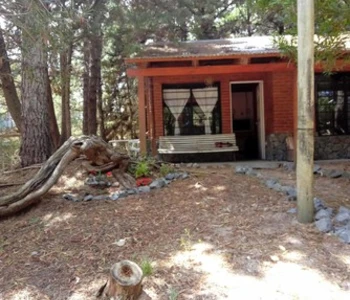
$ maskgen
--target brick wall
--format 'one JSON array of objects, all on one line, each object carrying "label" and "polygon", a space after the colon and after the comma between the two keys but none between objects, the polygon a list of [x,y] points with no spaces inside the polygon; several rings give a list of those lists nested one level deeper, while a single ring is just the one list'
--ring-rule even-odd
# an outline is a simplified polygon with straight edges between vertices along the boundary
[{"label": "brick wall", "polygon": [[[222,133],[232,133],[231,118],[230,89],[229,82],[240,81],[255,81],[260,80],[264,82],[264,99],[265,125],[266,135],[273,133],[287,133],[292,134],[294,127],[294,112],[295,106],[293,102],[296,87],[294,73],[292,72],[285,72],[281,73],[252,73],[232,74],[216,76],[204,76],[156,77],[152,78],[152,95],[154,116],[155,138],[164,135],[163,122],[162,84],[180,84],[205,82],[209,79],[214,82],[220,82],[221,92],[220,90],[222,118]],[[151,115],[146,118],[150,120]]]}]

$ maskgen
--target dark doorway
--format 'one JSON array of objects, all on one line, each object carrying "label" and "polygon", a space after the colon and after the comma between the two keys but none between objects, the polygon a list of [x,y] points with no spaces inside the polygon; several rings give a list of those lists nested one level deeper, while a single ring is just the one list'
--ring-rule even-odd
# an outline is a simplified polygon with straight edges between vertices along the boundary
[{"label": "dark doorway", "polygon": [[232,122],[233,131],[236,135],[237,144],[240,150],[237,158],[243,160],[255,159],[259,159],[258,119],[257,106],[257,93],[258,83],[244,83],[242,84],[231,84],[232,114]]}]

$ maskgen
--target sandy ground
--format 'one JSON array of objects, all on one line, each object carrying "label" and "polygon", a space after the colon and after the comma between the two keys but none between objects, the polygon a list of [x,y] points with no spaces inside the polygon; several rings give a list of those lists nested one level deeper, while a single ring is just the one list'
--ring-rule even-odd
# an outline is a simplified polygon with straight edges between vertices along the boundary
[{"label": "sandy ground", "polygon": [[[62,194],[73,192],[83,194],[91,191],[82,183],[86,175],[80,171],[79,166],[73,164],[55,187],[42,199],[41,203],[16,216],[0,221],[0,299],[8,300],[49,299],[84,300],[94,299],[98,289],[105,282],[110,266],[123,259],[129,259],[139,263],[149,260],[154,268],[152,274],[144,279],[144,290],[153,299],[350,299],[350,245],[346,245],[333,235],[319,233],[312,224],[304,225],[297,223],[295,215],[286,212],[297,204],[288,201],[284,195],[270,190],[257,178],[234,174],[232,167],[190,170],[191,178],[174,182],[168,187],[142,195],[135,195],[118,201],[70,202],[63,199]],[[329,206],[350,205],[350,181],[345,179],[316,178],[315,194],[323,198]],[[293,184],[294,174],[279,169],[263,171],[264,176],[272,176]],[[29,179],[35,171],[0,178],[1,182]],[[0,188],[0,195],[13,191],[19,187]],[[115,242],[126,238],[125,246],[119,247]]]}]

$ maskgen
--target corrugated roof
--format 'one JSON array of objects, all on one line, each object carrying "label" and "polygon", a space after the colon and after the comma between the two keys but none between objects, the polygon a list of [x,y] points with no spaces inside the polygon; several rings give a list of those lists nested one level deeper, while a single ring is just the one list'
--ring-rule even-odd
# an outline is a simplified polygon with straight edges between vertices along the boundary
[{"label": "corrugated roof", "polygon": [[[203,40],[174,43],[152,43],[146,46],[135,56],[131,59],[162,58],[179,58],[194,57],[217,56],[244,55],[273,54],[279,54],[280,52],[276,44],[274,44],[274,38],[271,36],[253,36],[251,37],[244,37],[228,39],[208,40]],[[350,51],[350,38],[346,44],[346,48]],[[290,36],[285,38],[290,39]]]}]

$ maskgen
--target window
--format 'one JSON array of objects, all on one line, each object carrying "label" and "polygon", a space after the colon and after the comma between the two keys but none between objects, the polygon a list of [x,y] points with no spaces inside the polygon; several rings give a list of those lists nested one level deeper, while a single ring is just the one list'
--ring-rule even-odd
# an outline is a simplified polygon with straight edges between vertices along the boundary
[{"label": "window", "polygon": [[315,87],[316,89],[316,94],[315,98],[316,102],[316,110],[317,130],[320,136],[333,135],[341,135],[350,134],[350,73],[338,73],[330,76],[324,75],[316,75]]},{"label": "window", "polygon": [[203,85],[197,84],[199,85],[163,86],[163,93],[164,115],[164,129],[165,135],[193,135],[216,134],[221,133],[221,116],[219,96],[219,85],[217,84],[211,87],[207,87]]}]

